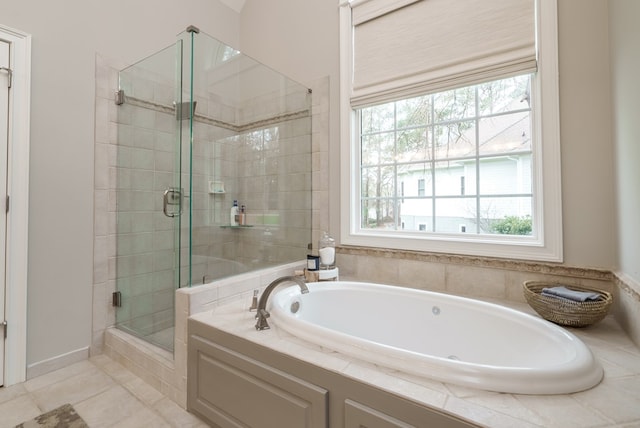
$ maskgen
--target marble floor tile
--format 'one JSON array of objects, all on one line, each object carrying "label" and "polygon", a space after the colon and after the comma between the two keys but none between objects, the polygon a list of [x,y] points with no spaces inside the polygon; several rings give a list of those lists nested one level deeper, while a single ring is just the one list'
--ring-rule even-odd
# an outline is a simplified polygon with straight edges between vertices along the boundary
[{"label": "marble floor tile", "polygon": [[126,368],[121,364],[111,359],[109,362],[102,365],[101,368],[105,373],[113,378],[117,383],[124,384],[131,381],[135,379],[140,379],[136,375]]},{"label": "marble floor tile", "polygon": [[208,427],[202,421],[165,397],[157,390],[116,361],[105,355],[98,355],[20,384],[0,388],[0,428],[12,428],[45,412],[66,403],[72,404],[76,411],[91,428],[113,427],[120,428]]},{"label": "marble floor tile", "polygon": [[195,416],[185,411],[172,401],[167,398],[164,398],[157,403],[153,407],[164,419],[168,421],[171,426],[183,428],[208,428],[208,425],[203,422]]},{"label": "marble floor tile", "polygon": [[68,403],[74,405],[79,402],[102,392],[115,385],[115,382],[107,375],[94,366],[93,369],[84,372],[32,392],[32,396],[40,408],[44,411],[49,411],[63,404]]},{"label": "marble floor tile", "polygon": [[145,406],[123,387],[119,385],[115,385],[105,391],[74,405],[77,412],[91,428],[98,428],[109,427],[141,411],[145,410]]},{"label": "marble floor tile", "polygon": [[137,377],[123,384],[123,387],[127,389],[132,395],[142,402],[147,405],[152,406],[159,401],[164,398],[164,395],[159,391],[151,386],[140,378]]},{"label": "marble floor tile", "polygon": [[12,428],[16,425],[24,421],[34,418],[43,412],[28,394],[25,394],[18,397],[0,404],[0,428]]},{"label": "marble floor tile", "polygon": [[115,428],[168,428],[173,427],[169,423],[152,410],[145,408],[145,409],[131,416],[125,418],[111,427]]},{"label": "marble floor tile", "polygon": [[17,384],[12,386],[4,388],[0,388],[0,404],[8,401],[18,397],[18,396],[23,395],[28,393],[23,384]]},{"label": "marble floor tile", "polygon": [[56,383],[88,370],[94,370],[95,366],[87,360],[85,360],[54,371],[26,381],[23,385],[30,392],[37,390]]}]

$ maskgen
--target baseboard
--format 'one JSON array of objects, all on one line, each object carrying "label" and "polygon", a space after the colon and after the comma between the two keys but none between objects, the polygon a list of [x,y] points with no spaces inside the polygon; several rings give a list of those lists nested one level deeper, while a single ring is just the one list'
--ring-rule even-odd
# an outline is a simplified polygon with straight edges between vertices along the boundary
[{"label": "baseboard", "polygon": [[63,368],[69,365],[89,358],[89,347],[85,347],[80,349],[35,363],[31,364],[27,366],[26,379],[28,380],[47,373]]}]

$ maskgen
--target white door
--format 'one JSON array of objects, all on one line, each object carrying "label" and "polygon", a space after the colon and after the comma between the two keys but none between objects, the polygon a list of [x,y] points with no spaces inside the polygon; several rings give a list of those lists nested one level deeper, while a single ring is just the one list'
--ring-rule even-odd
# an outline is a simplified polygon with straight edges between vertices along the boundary
[{"label": "white door", "polygon": [[[5,306],[6,284],[5,266],[6,221],[7,216],[4,201],[6,201],[7,191],[7,156],[9,129],[8,130],[9,118],[9,93],[11,78],[10,64],[9,60],[10,54],[10,43],[0,40],[0,325],[5,321]],[[0,385],[4,385],[5,332],[5,327],[0,327]]]}]

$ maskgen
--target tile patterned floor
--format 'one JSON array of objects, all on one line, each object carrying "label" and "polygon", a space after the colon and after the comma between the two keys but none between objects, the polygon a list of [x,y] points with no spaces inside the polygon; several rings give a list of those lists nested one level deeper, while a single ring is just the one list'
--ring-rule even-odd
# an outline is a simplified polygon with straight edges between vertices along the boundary
[{"label": "tile patterned floor", "polygon": [[0,388],[0,428],[11,427],[23,422],[66,403],[72,404],[78,413],[91,428],[110,427],[126,428],[157,427],[203,428],[209,426],[180,407],[118,363],[103,354],[10,387]]}]

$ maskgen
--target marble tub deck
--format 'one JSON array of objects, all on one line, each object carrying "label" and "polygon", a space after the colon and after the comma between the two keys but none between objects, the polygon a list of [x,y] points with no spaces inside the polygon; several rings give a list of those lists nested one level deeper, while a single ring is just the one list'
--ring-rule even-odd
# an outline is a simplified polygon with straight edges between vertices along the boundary
[{"label": "marble tub deck", "polygon": [[[297,338],[273,326],[269,331],[255,331],[254,313],[247,312],[252,296],[248,293],[210,311],[197,314],[191,317],[212,325],[221,330],[283,353],[370,384],[391,392],[459,416],[478,424],[493,428],[532,427],[584,428],[611,427],[625,428],[640,427],[640,349],[631,341],[612,316],[608,316],[598,324],[582,329],[569,329],[586,343],[603,366],[605,373],[604,378],[599,385],[586,391],[563,395],[528,395],[497,393],[447,384],[381,367],[328,350]],[[537,316],[528,305],[519,302],[488,300],[500,304]]]}]

